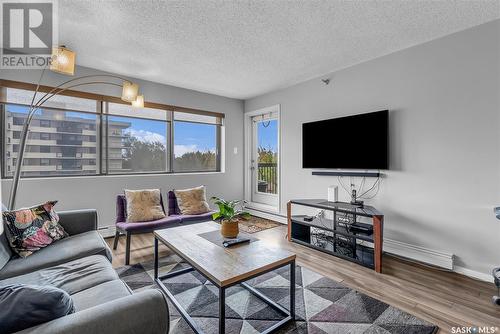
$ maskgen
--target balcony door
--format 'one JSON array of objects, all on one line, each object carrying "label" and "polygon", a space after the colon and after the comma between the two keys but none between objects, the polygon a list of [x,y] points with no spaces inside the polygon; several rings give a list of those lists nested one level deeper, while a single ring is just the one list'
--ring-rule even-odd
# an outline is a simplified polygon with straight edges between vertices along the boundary
[{"label": "balcony door", "polygon": [[279,158],[279,110],[276,106],[251,113],[248,117],[247,128],[247,146],[249,155],[247,155],[247,198],[250,207],[266,211],[279,212],[279,181],[280,177]]}]

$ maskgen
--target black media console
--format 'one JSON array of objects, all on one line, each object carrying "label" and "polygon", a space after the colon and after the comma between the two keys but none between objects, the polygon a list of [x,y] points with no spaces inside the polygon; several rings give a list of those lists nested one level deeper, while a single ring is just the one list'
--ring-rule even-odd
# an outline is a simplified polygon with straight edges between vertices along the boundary
[{"label": "black media console", "polygon": [[[373,269],[380,273],[382,269],[383,214],[374,208],[366,205],[362,207],[342,202],[329,202],[323,199],[302,199],[300,200],[291,200],[287,205],[288,227],[288,240],[328,253]],[[295,206],[300,206],[316,209],[316,215],[310,216],[291,213]],[[319,214],[322,210],[323,216]]]}]

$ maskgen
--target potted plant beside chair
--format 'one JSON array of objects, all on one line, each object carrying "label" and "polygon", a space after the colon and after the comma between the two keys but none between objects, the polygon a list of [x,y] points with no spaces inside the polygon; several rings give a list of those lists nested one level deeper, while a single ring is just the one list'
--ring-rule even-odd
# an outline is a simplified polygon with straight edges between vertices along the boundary
[{"label": "potted plant beside chair", "polygon": [[219,211],[213,214],[212,219],[221,223],[221,235],[226,238],[236,238],[239,232],[238,223],[240,218],[246,219],[250,218],[250,214],[242,210],[244,202],[243,200],[239,200],[227,201],[223,199],[216,197],[211,198],[218,207]]}]

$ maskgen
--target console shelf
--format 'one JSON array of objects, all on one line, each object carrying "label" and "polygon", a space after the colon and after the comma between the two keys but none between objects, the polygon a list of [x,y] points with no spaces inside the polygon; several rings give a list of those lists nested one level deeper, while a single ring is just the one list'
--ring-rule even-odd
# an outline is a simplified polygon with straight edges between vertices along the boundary
[{"label": "console shelf", "polygon": [[[293,200],[287,203],[288,227],[288,240],[350,261],[381,272],[382,268],[383,214],[371,206],[362,207],[340,202],[330,202],[320,199],[308,199],[304,200]],[[292,209],[294,205],[330,211],[331,219],[324,216],[317,216],[311,221],[306,220],[307,215],[292,215]],[[359,223],[361,216],[369,219],[373,229],[361,231],[352,228],[352,223]],[[366,222],[364,226],[371,227]]]},{"label": "console shelf", "polygon": [[292,216],[292,223],[298,224],[311,227],[320,229],[340,235],[357,238],[358,239],[366,241],[373,242],[373,236],[370,236],[362,234],[355,234],[336,229],[332,226],[332,227],[325,226],[324,224],[318,223],[314,221],[310,222],[308,222],[303,219],[306,216],[303,215],[299,216]]}]

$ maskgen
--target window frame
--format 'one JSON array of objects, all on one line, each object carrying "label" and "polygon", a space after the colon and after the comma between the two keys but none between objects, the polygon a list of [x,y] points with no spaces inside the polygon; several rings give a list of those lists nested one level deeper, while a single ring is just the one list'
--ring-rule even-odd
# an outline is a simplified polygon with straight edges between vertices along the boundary
[{"label": "window frame", "polygon": [[[96,144],[97,155],[96,160],[97,170],[96,174],[44,175],[22,175],[22,178],[56,178],[79,177],[115,176],[138,175],[156,175],[189,174],[218,173],[222,172],[221,164],[222,160],[222,127],[224,126],[225,114],[216,112],[201,110],[148,102],[143,105],[147,108],[158,109],[170,113],[165,120],[167,133],[166,158],[166,171],[161,171],[114,173],[109,173],[108,144],[108,116],[149,120],[155,120],[149,118],[108,114],[108,103],[128,104],[116,97],[70,90],[60,93],[62,95],[93,100],[96,102],[96,112],[49,107],[45,109],[91,114],[96,115]],[[187,113],[217,117],[221,122],[212,123],[178,120],[180,122],[213,125],[216,127],[216,145],[215,149],[216,157],[216,169],[212,170],[174,171],[174,132],[175,112]],[[0,149],[0,164],[2,168],[1,179],[10,179],[14,177],[7,174],[5,155],[6,135],[6,105],[15,105],[29,107],[28,105],[6,101],[4,97],[4,89],[12,88],[33,91],[37,88],[35,84],[0,79],[0,138],[1,142]],[[46,86],[39,86],[39,93],[50,91],[54,87]]]},{"label": "window frame", "polygon": [[101,135],[101,137],[105,136],[103,143],[105,140],[105,150],[103,145],[101,145],[101,151],[104,156],[105,161],[103,161],[103,166],[105,163],[105,173],[103,168],[101,168],[102,175],[140,175],[163,174],[173,174],[172,169],[169,158],[171,154],[170,149],[171,144],[168,141],[166,144],[166,171],[135,172],[113,173],[109,173],[109,161],[108,157],[109,153],[109,144],[108,140],[109,126],[109,117],[116,117],[136,119],[158,121],[167,123],[166,126],[166,139],[170,141],[170,134],[172,130],[172,120],[159,120],[148,118],[133,116],[126,116],[111,114],[107,112],[109,107],[108,103],[104,102],[103,106],[105,107],[106,112],[102,112],[102,120],[104,131]]},{"label": "window frame", "polygon": [[175,143],[174,140],[174,123],[176,121],[173,117],[171,123],[171,129],[170,133],[171,141],[170,147],[171,155],[170,153],[171,162],[170,164],[172,173],[178,174],[201,173],[212,173],[221,171],[221,138],[222,128],[223,124],[214,124],[201,122],[181,120],[177,120],[177,122],[197,124],[211,125],[215,126],[216,132],[215,144],[216,144],[215,150],[216,158],[216,169],[214,170],[176,171],[174,169],[174,159],[175,161],[174,148]]},{"label": "window frame", "polygon": [[[17,103],[11,103],[4,101],[0,101],[0,129],[1,133],[0,138],[1,138],[0,153],[0,162],[2,169],[1,179],[12,179],[14,175],[7,175],[7,172],[4,155],[7,151],[5,149],[6,104],[30,108],[28,105]],[[48,178],[61,177],[102,176],[100,165],[101,162],[98,156],[96,159],[96,164],[99,168],[95,174],[81,174],[77,173],[64,175],[65,174],[53,175],[21,175],[21,178]],[[68,112],[85,114],[96,115],[96,123],[99,123],[101,118],[98,112],[99,107],[97,105],[96,112],[67,109],[52,107],[46,107],[45,109],[53,111]],[[101,139],[102,135],[99,129],[96,137],[96,150],[101,150]],[[0,86],[0,96],[2,89],[11,87]],[[95,102],[99,104],[100,100]],[[11,172],[14,173],[13,169]]]}]

